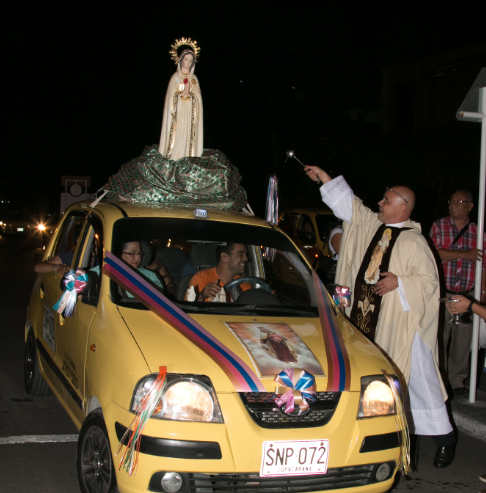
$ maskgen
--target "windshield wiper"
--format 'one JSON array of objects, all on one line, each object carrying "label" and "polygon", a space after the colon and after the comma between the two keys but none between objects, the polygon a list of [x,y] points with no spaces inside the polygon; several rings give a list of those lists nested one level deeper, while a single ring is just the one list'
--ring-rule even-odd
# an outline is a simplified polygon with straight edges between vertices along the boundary
[{"label": "windshield wiper", "polygon": [[230,303],[214,305],[208,303],[203,306],[197,306],[185,304],[177,304],[181,309],[193,312],[208,313],[219,313],[223,314],[225,313],[238,314],[261,313],[263,312],[270,313],[286,314],[309,317],[315,317],[317,316],[312,309],[308,311],[288,308],[284,306],[274,305],[269,306],[265,305],[255,305],[253,304],[241,305]]},{"label": "windshield wiper", "polygon": [[302,316],[317,316],[312,309],[308,311],[304,310],[300,310],[289,308],[284,307],[286,306],[274,305],[256,305],[250,304],[248,305],[240,306],[238,310],[245,311],[270,312],[274,312],[290,314]]},{"label": "windshield wiper", "polygon": [[197,312],[205,312],[224,313],[228,311],[232,304],[229,303],[223,306],[220,304],[215,305],[211,303],[205,303],[204,306],[199,306],[192,303],[175,303],[179,308],[186,311]]}]

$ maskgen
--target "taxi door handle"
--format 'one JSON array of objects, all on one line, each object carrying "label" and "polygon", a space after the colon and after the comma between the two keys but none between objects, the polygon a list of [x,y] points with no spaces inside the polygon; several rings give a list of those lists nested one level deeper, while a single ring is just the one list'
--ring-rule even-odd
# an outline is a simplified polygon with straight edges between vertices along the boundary
[{"label": "taxi door handle", "polygon": [[40,285],[40,297],[43,298],[44,296],[44,286],[42,282]]},{"label": "taxi door handle", "polygon": [[58,327],[63,325],[65,321],[65,317],[61,314],[59,314],[59,318]]}]

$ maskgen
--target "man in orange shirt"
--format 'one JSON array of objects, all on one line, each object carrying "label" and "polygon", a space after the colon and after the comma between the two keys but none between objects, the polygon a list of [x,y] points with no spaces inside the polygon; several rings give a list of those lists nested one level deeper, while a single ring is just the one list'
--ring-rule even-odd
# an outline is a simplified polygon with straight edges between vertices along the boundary
[{"label": "man in orange shirt", "polygon": [[[189,289],[193,285],[196,295],[196,301],[213,301],[215,297],[227,283],[244,275],[247,261],[248,263],[247,250],[245,244],[229,243],[225,246],[218,247],[217,252],[218,263],[216,267],[206,269],[195,274],[189,284]],[[252,288],[249,283],[244,283],[239,286],[242,292]],[[225,293],[228,301],[232,301],[229,293]]]}]

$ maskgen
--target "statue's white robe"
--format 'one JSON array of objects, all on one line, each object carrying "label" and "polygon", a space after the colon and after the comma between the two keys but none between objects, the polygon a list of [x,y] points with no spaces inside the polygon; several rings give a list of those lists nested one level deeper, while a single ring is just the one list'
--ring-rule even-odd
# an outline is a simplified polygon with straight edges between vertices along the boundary
[{"label": "statue's white robe", "polygon": [[[447,396],[438,368],[438,346],[437,339],[440,289],[436,263],[418,223],[409,220],[402,224],[393,226],[412,228],[400,234],[391,253],[389,271],[399,276],[399,288],[384,295],[375,335],[375,342],[394,364],[408,387],[409,403],[413,420],[410,424],[411,432],[422,435],[441,435],[450,433],[452,429],[444,402]],[[336,283],[354,288],[355,280],[370,242],[382,223],[372,211],[364,206],[361,200],[355,196],[343,177],[339,177],[321,186],[321,194],[324,201],[344,223],[336,275]],[[350,316],[351,308],[346,308],[346,314]]]},{"label": "statue's white robe", "polygon": [[[181,73],[178,65],[178,71],[174,73],[169,82],[165,99],[159,151],[164,156],[176,161],[183,157],[201,157],[203,150],[203,107],[200,87],[198,79],[194,74],[194,66],[191,70],[190,74],[186,76]],[[190,99],[181,99],[180,94],[184,88],[183,80],[187,77],[190,91],[195,96],[195,103]],[[195,119],[195,134],[191,135],[192,122]],[[191,138],[193,142],[191,153]]]}]

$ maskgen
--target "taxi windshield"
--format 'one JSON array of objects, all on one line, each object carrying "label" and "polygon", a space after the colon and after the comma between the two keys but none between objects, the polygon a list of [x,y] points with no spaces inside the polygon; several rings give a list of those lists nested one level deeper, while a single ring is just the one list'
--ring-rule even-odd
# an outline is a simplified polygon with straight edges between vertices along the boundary
[{"label": "taxi windshield", "polygon": [[[125,218],[117,221],[114,226],[112,251],[115,255],[130,246],[133,250],[133,256],[141,261],[130,264],[144,278],[187,313],[205,313],[260,314],[287,313],[291,316],[318,316],[311,270],[300,253],[286,236],[274,228],[205,219],[156,218]],[[135,297],[112,281],[111,288],[113,302],[130,308],[145,309]],[[165,279],[159,270],[161,262],[171,276]],[[125,261],[131,261],[125,252]],[[169,290],[168,282],[175,285]]]}]

